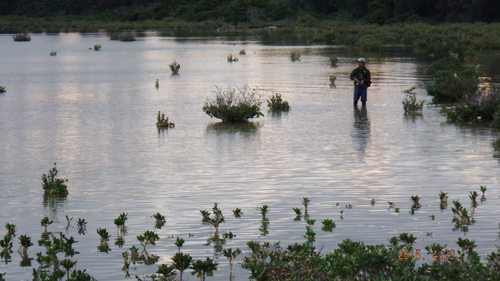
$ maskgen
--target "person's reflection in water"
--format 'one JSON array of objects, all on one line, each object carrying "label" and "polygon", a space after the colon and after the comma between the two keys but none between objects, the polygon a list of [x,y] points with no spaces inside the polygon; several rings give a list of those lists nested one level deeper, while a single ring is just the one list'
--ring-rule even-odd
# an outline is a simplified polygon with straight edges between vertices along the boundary
[{"label": "person's reflection in water", "polygon": [[354,142],[359,145],[358,150],[360,156],[363,157],[365,156],[367,145],[369,141],[370,135],[370,122],[368,116],[367,109],[366,105],[362,105],[360,109],[357,105],[354,105],[354,131],[352,135]]}]

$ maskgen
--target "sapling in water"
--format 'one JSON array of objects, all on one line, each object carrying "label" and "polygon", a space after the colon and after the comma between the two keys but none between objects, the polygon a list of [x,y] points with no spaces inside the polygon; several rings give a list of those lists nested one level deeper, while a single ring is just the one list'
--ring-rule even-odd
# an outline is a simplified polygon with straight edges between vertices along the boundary
[{"label": "sapling in water", "polygon": [[227,57],[227,61],[230,62],[235,62],[239,60],[236,56],[234,56],[231,54],[230,53]]},{"label": "sapling in water", "polygon": [[173,243],[178,247],[178,251],[179,253],[181,248],[185,242],[185,240],[183,238],[177,237],[175,242]]},{"label": "sapling in water", "polygon": [[44,217],[40,222],[41,226],[45,227],[44,228],[44,233],[47,233],[47,229],[48,225],[52,224],[53,222],[53,220],[51,220],[47,217]]},{"label": "sapling in water", "polygon": [[178,75],[179,73],[180,67],[181,67],[179,63],[178,63],[174,60],[170,65],[169,63],[170,70],[171,68],[172,75]]},{"label": "sapling in water", "polygon": [[16,225],[14,224],[9,223],[5,223],[5,227],[7,231],[7,234],[13,236],[15,236],[16,230]]},{"label": "sapling in water", "polygon": [[324,219],[322,222],[323,226],[322,229],[323,231],[332,232],[336,225],[334,221],[330,219]]},{"label": "sapling in water", "polygon": [[58,171],[56,167],[56,163],[54,163],[54,167],[50,170],[49,170],[48,174],[43,174],[41,178],[42,178],[42,186],[45,192],[45,195],[67,195],[68,193],[67,187],[65,183],[69,180],[62,178],[58,178],[56,177],[59,171]]},{"label": "sapling in water", "polygon": [[178,279],[182,281],[183,277],[183,272],[187,269],[188,269],[193,259],[190,255],[191,254],[186,254],[179,252],[172,257],[172,259],[174,268],[178,270],[180,279]]},{"label": "sapling in water", "polygon": [[233,251],[232,248],[228,248],[223,250],[223,254],[228,260],[230,268],[230,280],[234,280],[234,262],[236,258],[241,252],[242,251],[238,248],[235,248],[237,249]]},{"label": "sapling in water", "polygon": [[303,197],[302,200],[302,204],[303,204],[305,209],[304,216],[304,217],[308,217],[308,207],[311,201],[308,197]]},{"label": "sapling in water", "polygon": [[300,57],[301,55],[299,51],[295,50],[290,53],[289,57],[292,62],[299,61],[300,61]]},{"label": "sapling in water", "polygon": [[201,281],[205,281],[206,280],[206,276],[213,276],[213,271],[217,270],[218,263],[214,262],[212,258],[207,257],[206,260],[197,260],[192,262],[190,268],[194,270],[190,273],[193,275],[197,275],[197,276]]},{"label": "sapling in water", "polygon": [[233,214],[235,218],[241,218],[241,217],[243,214],[242,210],[239,208],[235,208],[237,209],[233,210]]},{"label": "sapling in water", "polygon": [[156,241],[160,239],[160,238],[157,233],[154,232],[149,230],[147,230],[142,234],[137,236],[138,241],[140,242],[143,247],[143,251],[146,251],[146,246],[149,244],[155,245]]}]

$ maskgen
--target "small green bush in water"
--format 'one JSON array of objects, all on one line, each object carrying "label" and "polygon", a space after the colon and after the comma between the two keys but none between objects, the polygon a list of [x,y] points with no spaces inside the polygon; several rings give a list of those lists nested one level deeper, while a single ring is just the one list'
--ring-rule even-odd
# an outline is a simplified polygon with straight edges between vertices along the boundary
[{"label": "small green bush in water", "polygon": [[117,34],[110,36],[111,41],[112,40],[121,41],[127,42],[136,41],[136,37],[132,34],[130,33],[126,33],[124,34]]},{"label": "small green bush in water", "polygon": [[215,97],[207,99],[203,107],[203,111],[211,117],[219,118],[226,122],[239,122],[246,121],[251,118],[257,118],[260,116],[264,116],[260,110],[261,100],[260,102],[261,95],[257,89],[251,89],[246,85],[240,88],[238,87],[235,88],[229,87],[225,90],[217,86],[215,92]]},{"label": "small green bush in water", "polygon": [[175,127],[175,123],[171,122],[169,122],[169,118],[165,116],[164,112],[162,115],[161,111],[158,111],[157,120],[156,126],[159,128],[168,128]]},{"label": "small green bush in water", "polygon": [[274,93],[267,101],[267,103],[271,111],[288,111],[290,110],[290,106],[288,102],[282,100],[281,94],[277,93]]},{"label": "small green bush in water", "polygon": [[58,195],[64,195],[68,194],[67,186],[66,186],[65,182],[69,181],[66,179],[60,178],[56,178],[58,171],[56,167],[56,163],[54,163],[54,167],[50,170],[48,174],[43,174],[41,178],[42,178],[42,186],[45,192],[45,194],[53,195],[57,194]]},{"label": "small green bush in water", "polygon": [[14,41],[30,41],[31,39],[30,35],[29,35],[26,33],[20,33],[13,36]]},{"label": "small green bush in water", "polygon": [[290,57],[289,57],[292,62],[299,61],[300,61],[300,57],[301,55],[299,51],[293,51],[290,53]]},{"label": "small green bush in water", "polygon": [[434,62],[430,66],[433,72],[433,81],[427,88],[428,94],[434,97],[433,98],[434,102],[456,102],[463,101],[472,96],[476,93],[478,86],[478,81],[479,73],[472,68],[464,66],[459,60],[453,57],[447,57]]},{"label": "small green bush in water", "polygon": [[417,88],[415,86],[411,88],[404,91],[407,95],[405,99],[402,102],[405,113],[406,114],[421,114],[424,102],[425,101],[417,101],[415,91],[413,91]]},{"label": "small green bush in water", "polygon": [[172,75],[177,75],[179,74],[180,64],[178,63],[174,60],[170,65],[169,63],[169,66],[172,72]]},{"label": "small green bush in water", "polygon": [[6,87],[4,86],[0,86],[0,93],[5,93],[6,91]]}]

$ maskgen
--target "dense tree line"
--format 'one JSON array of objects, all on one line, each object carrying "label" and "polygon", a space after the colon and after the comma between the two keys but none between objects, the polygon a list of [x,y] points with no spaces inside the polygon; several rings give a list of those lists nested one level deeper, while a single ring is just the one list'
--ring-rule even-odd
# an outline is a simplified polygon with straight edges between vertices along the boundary
[{"label": "dense tree line", "polygon": [[190,21],[214,20],[232,23],[250,23],[260,21],[273,21],[285,19],[307,14],[321,18],[361,19],[368,22],[384,24],[412,20],[422,20],[436,22],[498,22],[500,12],[500,1],[496,0],[1,0],[0,5],[0,15],[18,15],[36,17],[71,15],[103,15],[107,19],[127,21],[134,21],[152,19],[175,18]]}]

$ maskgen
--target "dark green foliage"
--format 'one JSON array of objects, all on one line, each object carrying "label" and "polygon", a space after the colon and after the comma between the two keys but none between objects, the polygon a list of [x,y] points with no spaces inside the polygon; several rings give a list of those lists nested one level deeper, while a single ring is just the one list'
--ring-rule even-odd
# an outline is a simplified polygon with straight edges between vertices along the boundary
[{"label": "dark green foliage", "polygon": [[30,35],[29,35],[26,33],[20,33],[13,36],[14,41],[30,41],[31,39]]},{"label": "dark green foliage", "polygon": [[206,276],[213,276],[213,271],[217,270],[218,263],[214,262],[213,263],[213,259],[207,257],[206,260],[199,260],[193,261],[190,267],[190,268],[194,270],[190,273],[193,275],[197,275],[198,278],[203,281],[206,279]]},{"label": "dark green foliage", "polygon": [[219,118],[226,122],[241,122],[246,121],[251,118],[256,118],[263,115],[260,109],[261,104],[259,91],[256,89],[251,89],[246,85],[241,88],[235,88],[229,87],[225,90],[216,86],[215,97],[206,101],[203,107],[203,111],[211,117]]},{"label": "dark green foliage", "polygon": [[127,42],[136,41],[136,38],[134,34],[130,33],[123,33],[119,34],[115,34],[111,36],[110,37],[111,40]]},{"label": "dark green foliage", "polygon": [[50,170],[48,174],[43,174],[41,178],[42,178],[42,186],[44,190],[46,195],[64,195],[68,194],[67,185],[63,184],[69,180],[61,178],[56,178],[58,171],[56,167],[56,163],[54,163],[54,167]]},{"label": "dark green foliage", "polygon": [[0,86],[0,93],[5,93],[6,91],[6,87],[4,86]]},{"label": "dark green foliage", "polygon": [[158,111],[156,127],[160,129],[161,128],[171,128],[175,127],[175,123],[171,122],[169,122],[169,118],[165,116],[165,114],[160,111]]},{"label": "dark green foliage", "polygon": [[453,57],[446,57],[432,63],[430,67],[433,72],[433,81],[427,88],[428,94],[432,96],[435,102],[459,102],[464,101],[475,95],[478,87],[478,81],[479,73],[473,69],[465,66],[457,59]]},{"label": "dark green foliage", "polygon": [[290,106],[288,102],[283,100],[280,93],[274,93],[267,101],[267,103],[271,111],[288,111],[290,110]]}]

